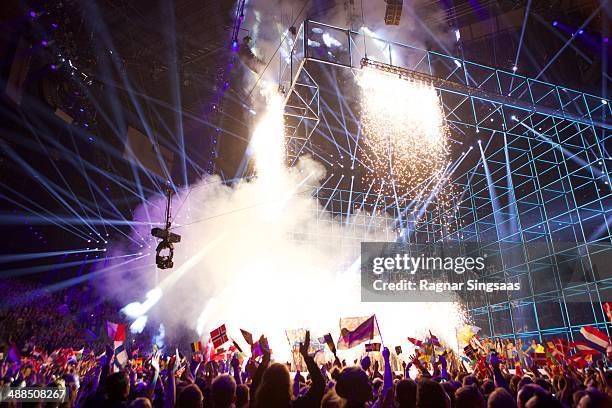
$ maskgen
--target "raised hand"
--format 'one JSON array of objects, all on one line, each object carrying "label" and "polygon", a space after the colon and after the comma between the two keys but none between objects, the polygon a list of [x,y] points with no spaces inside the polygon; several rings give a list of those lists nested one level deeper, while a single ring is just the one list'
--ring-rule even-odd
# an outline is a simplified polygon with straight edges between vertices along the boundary
[{"label": "raised hand", "polygon": [[161,351],[159,350],[153,354],[151,361],[151,366],[155,372],[159,373],[160,370],[159,361],[161,355]]},{"label": "raised hand", "polygon": [[300,354],[304,357],[308,356],[308,352],[310,344],[310,331],[306,330],[304,342],[300,344],[299,350]]},{"label": "raised hand", "polygon": [[388,348],[386,347],[384,347],[382,353],[382,355],[386,362],[387,361],[388,361],[390,357],[390,352]]}]

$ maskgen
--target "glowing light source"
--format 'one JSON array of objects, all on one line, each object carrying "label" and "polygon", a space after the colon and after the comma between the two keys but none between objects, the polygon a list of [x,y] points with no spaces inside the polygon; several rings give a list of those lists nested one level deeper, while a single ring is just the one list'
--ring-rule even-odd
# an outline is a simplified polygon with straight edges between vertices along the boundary
[{"label": "glowing light source", "polygon": [[[448,177],[446,170],[449,164],[448,131],[438,94],[432,84],[388,71],[393,67],[385,66],[378,70],[376,63],[366,63],[357,78],[361,93],[361,118],[364,147],[360,152],[362,159],[373,171],[366,175],[368,185],[373,181],[375,190],[391,195],[401,196],[409,199],[434,197],[443,213],[450,208],[452,186],[448,184]],[[449,218],[444,224],[450,225]]]},{"label": "glowing light source", "polygon": [[557,22],[556,20],[552,22],[552,24],[555,28],[558,24],[558,20]]}]

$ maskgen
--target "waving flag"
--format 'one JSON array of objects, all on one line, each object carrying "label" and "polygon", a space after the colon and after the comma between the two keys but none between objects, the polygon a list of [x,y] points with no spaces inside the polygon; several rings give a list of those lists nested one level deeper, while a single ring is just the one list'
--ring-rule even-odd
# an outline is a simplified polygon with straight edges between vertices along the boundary
[{"label": "waving flag", "polygon": [[473,361],[477,359],[477,353],[475,349],[470,345],[468,345],[464,347],[464,354],[468,357],[470,361]]},{"label": "waving flag", "polygon": [[226,329],[224,324],[219,327],[211,332],[210,333],[214,348],[218,348],[229,340],[228,338]]},{"label": "waving flag", "polygon": [[191,343],[191,348],[192,352],[197,353],[201,352],[203,350],[203,346],[201,341],[199,341]]},{"label": "waving flag", "polygon": [[115,344],[115,361],[114,363],[117,368],[118,369],[122,369],[126,364],[128,360],[128,356],[124,346],[123,342],[116,341]]},{"label": "waving flag", "polygon": [[589,355],[598,355],[602,353],[599,349],[594,348],[590,343],[579,341],[575,341],[574,344],[576,349],[579,354],[584,356]]},{"label": "waving flag", "polygon": [[430,340],[432,344],[433,345],[440,348],[441,344],[438,338],[429,331],[430,336]]},{"label": "waving flag", "polygon": [[375,320],[375,315],[368,317],[364,317],[344,318],[340,319],[340,336],[337,347],[341,350],[349,349],[356,346],[361,343],[380,335]]},{"label": "waving flag", "polygon": [[593,327],[589,326],[586,326],[581,328],[580,332],[585,338],[588,345],[592,348],[602,353],[604,353],[610,341],[609,337],[601,331]]},{"label": "waving flag", "polygon": [[106,320],[106,328],[108,337],[112,340],[121,342],[125,341],[126,337],[126,325],[122,324],[114,323]]},{"label": "waving flag", "polygon": [[243,329],[240,329],[242,335],[245,340],[249,345],[253,345],[254,341],[253,340],[253,335],[249,332]]},{"label": "waving flag", "polygon": [[408,341],[415,345],[417,347],[421,347],[423,346],[423,342],[417,339],[411,337],[407,337]]},{"label": "waving flag", "polygon": [[327,344],[331,352],[335,355],[336,353],[336,347],[334,343],[334,341],[331,334],[329,333],[322,336],[319,340],[319,342],[323,344]]}]

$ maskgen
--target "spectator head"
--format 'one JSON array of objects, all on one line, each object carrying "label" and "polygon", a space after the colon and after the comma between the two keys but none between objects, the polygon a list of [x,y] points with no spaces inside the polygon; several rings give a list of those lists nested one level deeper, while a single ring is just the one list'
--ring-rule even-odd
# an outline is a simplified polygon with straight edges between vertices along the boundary
[{"label": "spectator head", "polygon": [[527,408],[563,408],[563,405],[550,393],[545,392],[543,393],[539,393],[535,395],[530,398],[525,406]]},{"label": "spectator head", "polygon": [[236,383],[233,377],[226,375],[221,375],[216,377],[211,386],[211,395],[214,408],[228,408],[235,402],[236,396]]},{"label": "spectator head", "polygon": [[482,384],[481,388],[483,393],[485,397],[488,397],[495,389],[495,385],[492,380],[487,380]]},{"label": "spectator head", "polygon": [[550,382],[543,378],[538,378],[533,382],[538,385],[547,391],[551,393],[552,389]]},{"label": "spectator head", "polygon": [[332,389],[327,392],[326,392],[321,401],[321,408],[342,408],[343,406],[342,401],[341,399],[333,389]]},{"label": "spectator head", "polygon": [[577,408],[607,408],[612,406],[612,401],[609,396],[603,393],[595,388],[590,387],[586,389],[584,395],[580,399],[578,403]]},{"label": "spectator head", "polygon": [[374,397],[376,397],[378,396],[380,391],[383,384],[383,381],[379,378],[375,378],[372,382],[372,388]]},{"label": "spectator head", "polygon": [[258,388],[255,395],[255,408],[268,408],[285,407],[289,406],[291,399],[291,384],[290,375],[286,365],[278,363],[273,363],[264,372],[261,383]]},{"label": "spectator head", "polygon": [[236,393],[236,408],[241,408],[248,407],[249,403],[249,387],[245,384],[239,384],[238,386],[237,384],[235,395]]},{"label": "spectator head", "polygon": [[478,385],[478,380],[475,376],[471,375],[465,375],[467,376],[463,377],[463,386],[466,386],[474,384]]},{"label": "spectator head", "polygon": [[531,378],[527,376],[519,380],[518,384],[517,385],[517,394],[525,385],[529,384],[532,384],[533,382]]},{"label": "spectator head", "polygon": [[395,390],[395,398],[399,408],[415,408],[416,406],[417,386],[416,382],[411,379],[405,379],[397,382]]},{"label": "spectator head", "polygon": [[152,404],[148,398],[140,397],[142,398],[137,398],[134,400],[129,404],[129,408],[152,408]]},{"label": "spectator head", "polygon": [[373,399],[373,392],[366,372],[359,367],[354,366],[344,368],[338,377],[335,388],[337,394],[348,402],[354,404],[364,404]]},{"label": "spectator head", "polygon": [[485,408],[485,401],[483,395],[475,385],[468,385],[460,388],[456,391],[455,396],[455,408]]},{"label": "spectator head", "polygon": [[107,396],[110,401],[126,401],[128,397],[130,389],[130,383],[128,375],[125,371],[121,371],[112,374],[108,376],[106,386],[106,392]]},{"label": "spectator head", "polygon": [[203,395],[201,391],[197,385],[193,384],[189,384],[182,389],[179,393],[177,398],[176,407],[179,408],[203,408]]},{"label": "spectator head", "polygon": [[421,378],[418,383],[417,388],[417,407],[424,408],[450,408],[450,399],[440,384],[427,378]]},{"label": "spectator head", "polygon": [[517,408],[516,401],[512,396],[506,389],[502,388],[496,388],[489,396],[487,406],[489,408]]},{"label": "spectator head", "polygon": [[533,397],[537,395],[545,395],[546,391],[542,388],[536,384],[526,384],[520,388],[517,397],[517,402],[518,408],[524,408],[527,406],[527,402]]},{"label": "spectator head", "polygon": [[457,389],[457,388],[453,383],[449,382],[444,382],[441,384],[450,400],[450,405],[451,407],[455,407],[455,393]]},{"label": "spectator head", "polygon": [[578,407],[580,401],[583,396],[586,395],[586,391],[582,389],[577,390],[579,391],[575,391],[572,397],[573,405],[571,406],[575,407]]}]

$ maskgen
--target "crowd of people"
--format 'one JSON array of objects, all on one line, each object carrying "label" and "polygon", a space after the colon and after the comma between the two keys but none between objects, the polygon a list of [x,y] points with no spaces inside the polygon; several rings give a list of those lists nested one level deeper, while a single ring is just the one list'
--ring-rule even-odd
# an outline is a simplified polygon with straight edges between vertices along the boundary
[{"label": "crowd of people", "polygon": [[[298,365],[304,371],[291,371],[297,365],[275,360],[264,335],[253,342],[251,354],[237,351],[214,355],[201,350],[159,349],[155,346],[131,348],[126,359],[119,358],[119,353],[127,353],[103,335],[84,346],[70,338],[93,321],[74,317],[74,305],[59,293],[51,297],[39,296],[31,303],[8,312],[4,306],[0,314],[0,329],[5,345],[0,354],[0,387],[6,396],[7,390],[25,387],[54,387],[66,391],[63,402],[1,402],[0,407],[136,407],[277,408],[304,407],[389,408],[393,407],[444,408],[530,408],[553,407],[612,408],[612,370],[607,369],[604,358],[595,358],[580,367],[560,359],[538,366],[534,360],[532,366],[521,369],[493,349],[471,360],[451,350],[433,354],[425,360],[417,354],[399,356],[396,349],[393,358],[402,362],[399,368],[391,362],[393,353],[385,347],[348,362],[337,357],[335,347],[331,358],[323,361],[313,355],[309,331],[296,350],[303,363]],[[43,334],[46,320],[40,308],[48,310],[47,320],[64,313],[58,303],[67,305],[69,311],[62,326],[63,333]]]}]

